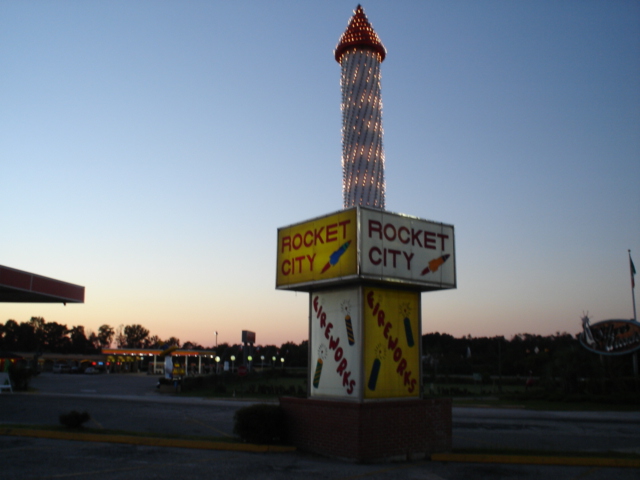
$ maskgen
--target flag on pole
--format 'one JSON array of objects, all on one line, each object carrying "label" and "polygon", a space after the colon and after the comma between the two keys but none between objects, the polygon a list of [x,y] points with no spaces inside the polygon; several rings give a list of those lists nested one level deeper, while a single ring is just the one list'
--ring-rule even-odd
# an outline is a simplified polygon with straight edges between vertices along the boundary
[{"label": "flag on pole", "polygon": [[635,288],[635,279],[634,277],[636,273],[635,267],[631,258],[629,254],[630,266],[631,276],[631,280],[632,288]]}]

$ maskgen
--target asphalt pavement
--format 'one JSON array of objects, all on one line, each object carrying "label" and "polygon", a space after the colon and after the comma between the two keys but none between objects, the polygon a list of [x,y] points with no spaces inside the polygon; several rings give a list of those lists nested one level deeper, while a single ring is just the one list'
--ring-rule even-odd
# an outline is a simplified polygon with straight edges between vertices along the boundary
[{"label": "asphalt pavement", "polygon": [[[464,448],[486,448],[497,454],[513,448],[581,453],[578,464],[572,463],[576,458],[562,454],[548,457],[560,465],[544,464],[545,457],[485,457],[439,456],[440,460],[361,465],[312,455],[290,449],[265,451],[249,446],[235,450],[221,443],[209,442],[180,444],[173,436],[197,438],[210,437],[225,438],[233,435],[233,413],[250,402],[236,400],[216,400],[159,393],[156,387],[158,377],[136,374],[106,375],[70,375],[44,373],[32,380],[33,393],[0,394],[0,445],[5,461],[0,469],[0,479],[89,478],[93,479],[176,478],[286,479],[336,478],[341,479],[457,479],[540,478],[544,476],[561,479],[636,479],[640,477],[640,462],[624,467],[605,461],[613,458],[612,452],[632,452],[640,455],[640,412],[535,412],[513,409],[454,408],[453,450]],[[101,441],[104,437],[67,439],[43,437],[36,428],[45,425],[59,425],[59,415],[72,410],[87,411],[91,416],[88,426],[94,428],[149,435],[150,442],[120,443],[115,435],[111,442]],[[36,436],[19,436],[18,429],[10,429],[15,424],[32,426]],[[590,466],[584,458],[594,460]]]}]

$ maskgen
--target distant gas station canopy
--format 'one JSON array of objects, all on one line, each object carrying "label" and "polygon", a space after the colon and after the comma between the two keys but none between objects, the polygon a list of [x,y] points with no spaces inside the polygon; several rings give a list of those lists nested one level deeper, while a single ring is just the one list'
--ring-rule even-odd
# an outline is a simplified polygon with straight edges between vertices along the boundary
[{"label": "distant gas station canopy", "polygon": [[0,302],[11,303],[84,303],[84,299],[85,287],[27,272],[3,266],[0,265]]}]

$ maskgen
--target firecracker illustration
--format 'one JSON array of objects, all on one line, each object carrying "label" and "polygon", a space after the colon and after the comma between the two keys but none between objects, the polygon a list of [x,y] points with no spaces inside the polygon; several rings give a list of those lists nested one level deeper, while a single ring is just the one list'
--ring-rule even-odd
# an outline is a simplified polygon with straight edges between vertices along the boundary
[{"label": "firecracker illustration", "polygon": [[353,346],[355,343],[355,339],[352,321],[350,314],[350,300],[346,300],[341,303],[341,308],[345,315],[345,321],[347,333],[348,341],[349,345]]},{"label": "firecracker illustration", "polygon": [[369,378],[368,384],[368,388],[373,391],[375,391],[377,383],[379,373],[381,368],[382,362],[385,356],[385,350],[383,344],[378,344],[375,348],[375,355],[376,357],[373,362],[372,367]]},{"label": "firecracker illustration", "polygon": [[320,272],[323,273],[336,264],[337,264],[340,258],[344,253],[350,245],[351,241],[348,241],[330,255],[329,260]]},{"label": "firecracker illustration", "polygon": [[400,314],[403,318],[403,320],[407,344],[409,347],[413,347],[415,345],[413,333],[411,323],[410,317],[411,311],[411,307],[409,303],[402,303],[400,306]]},{"label": "firecracker illustration", "polygon": [[428,266],[423,269],[420,275],[424,275],[428,273],[435,272],[436,272],[443,263],[447,261],[447,260],[450,256],[450,254],[445,254],[440,257],[433,259],[429,262]]},{"label": "firecracker illustration", "polygon": [[318,388],[323,367],[323,363],[327,356],[327,348],[325,344],[320,344],[318,351],[318,357],[315,370],[313,384],[314,388]]}]

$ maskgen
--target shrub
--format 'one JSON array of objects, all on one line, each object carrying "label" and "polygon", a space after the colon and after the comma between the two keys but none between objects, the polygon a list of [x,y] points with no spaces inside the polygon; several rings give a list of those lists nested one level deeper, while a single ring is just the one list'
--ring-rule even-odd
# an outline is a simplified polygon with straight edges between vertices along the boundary
[{"label": "shrub", "polygon": [[284,443],[286,439],[286,427],[284,411],[279,405],[257,404],[238,409],[234,416],[234,428],[233,432],[239,436],[243,441],[260,444]]},{"label": "shrub", "polygon": [[226,386],[223,384],[217,384],[214,390],[216,393],[223,394],[227,392]]},{"label": "shrub", "polygon": [[8,371],[9,375],[11,379],[13,390],[18,391],[24,391],[28,390],[29,381],[33,375],[32,371],[23,364],[11,364]]},{"label": "shrub", "polygon": [[182,391],[192,391],[202,389],[211,388],[215,388],[222,381],[220,376],[216,375],[205,375],[207,376],[185,377],[182,380]]},{"label": "shrub", "polygon": [[90,419],[90,415],[86,411],[81,413],[74,410],[66,414],[61,414],[59,418],[61,424],[69,428],[78,428],[82,427],[82,424],[86,422]]}]

